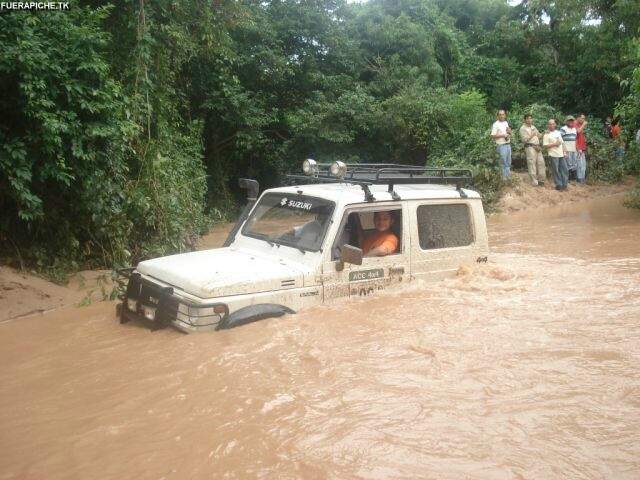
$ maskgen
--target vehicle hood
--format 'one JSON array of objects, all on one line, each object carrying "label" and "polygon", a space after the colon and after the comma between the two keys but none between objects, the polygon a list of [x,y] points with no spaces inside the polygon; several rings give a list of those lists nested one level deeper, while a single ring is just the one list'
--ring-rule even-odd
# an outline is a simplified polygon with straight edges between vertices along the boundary
[{"label": "vehicle hood", "polygon": [[226,296],[302,287],[305,270],[304,266],[296,262],[288,261],[279,257],[268,258],[249,251],[228,247],[162,257],[141,262],[137,267],[137,271],[180,289],[189,294],[205,299]]}]

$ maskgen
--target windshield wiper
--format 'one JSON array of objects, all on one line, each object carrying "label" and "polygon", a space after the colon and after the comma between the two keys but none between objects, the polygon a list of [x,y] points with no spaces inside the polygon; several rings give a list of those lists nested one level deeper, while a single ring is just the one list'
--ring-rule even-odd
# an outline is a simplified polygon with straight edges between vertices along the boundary
[{"label": "windshield wiper", "polygon": [[281,245],[296,249],[303,253],[304,254],[306,254],[306,250],[294,243],[284,242],[280,241],[282,242],[277,242],[278,247],[279,246]]},{"label": "windshield wiper", "polygon": [[306,254],[306,250],[299,246],[294,243],[279,240],[274,242],[268,235],[261,233],[255,232],[251,232],[250,235],[258,239],[262,240],[266,242],[271,246],[275,246],[279,247],[282,245],[299,250],[302,254]]},{"label": "windshield wiper", "polygon": [[275,246],[275,242],[271,241],[268,235],[260,233],[257,233],[251,232],[251,236],[252,235],[256,238],[257,238],[266,242],[271,246]]}]

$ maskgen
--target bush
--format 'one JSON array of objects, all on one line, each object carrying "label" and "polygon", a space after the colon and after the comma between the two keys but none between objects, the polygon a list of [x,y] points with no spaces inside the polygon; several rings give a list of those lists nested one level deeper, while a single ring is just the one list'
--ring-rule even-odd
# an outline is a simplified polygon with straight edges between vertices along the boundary
[{"label": "bush", "polygon": [[436,116],[441,129],[435,137],[427,159],[427,165],[467,168],[471,170],[474,178],[474,186],[481,194],[487,210],[492,211],[499,198],[504,185],[498,166],[498,158],[495,146],[489,135],[493,117],[487,110],[485,96],[475,91],[456,94],[440,92],[437,98],[439,109]]},{"label": "bush", "polygon": [[4,238],[22,249],[22,256],[32,260],[38,268],[51,270],[58,276],[65,263],[75,269],[77,260],[96,255],[108,263],[121,256],[112,245],[121,235],[123,229],[117,228],[124,204],[123,188],[128,171],[127,146],[137,127],[125,117],[125,99],[118,84],[111,77],[102,51],[110,38],[99,28],[107,13],[106,9],[77,8],[71,11],[43,16],[17,13],[0,16],[0,36],[4,48],[0,63],[0,81],[6,87],[1,102],[4,108],[0,124],[0,141],[3,147],[0,153],[0,203],[3,213],[0,229]]},{"label": "bush", "polygon": [[624,202],[625,207],[640,209],[640,180],[637,184],[626,196]]},{"label": "bush", "polygon": [[210,225],[203,212],[207,187],[204,169],[202,162],[201,125],[195,121],[188,132],[184,134],[177,132],[170,141],[158,141],[152,145],[146,161],[142,162],[137,178],[129,179],[126,190],[126,234],[122,236],[125,242],[120,246],[130,252],[129,258],[117,260],[135,264],[143,259],[194,249],[199,235],[205,232]]},{"label": "bush", "polygon": [[609,139],[597,137],[589,142],[588,159],[588,180],[594,182],[603,182],[610,183],[619,182],[624,177],[626,170],[624,161],[615,156],[616,145]]},{"label": "bush", "polygon": [[624,158],[624,162],[626,173],[633,175],[640,175],[640,144],[634,141],[631,141],[626,150]]},{"label": "bush", "polygon": [[588,141],[587,172],[588,180],[594,182],[604,182],[611,183],[620,182],[626,174],[633,173],[637,166],[633,163],[637,156],[637,150],[632,149],[625,154],[621,159],[616,156],[616,145],[614,141],[603,134],[603,122],[597,118],[588,117],[588,126],[586,132]]},{"label": "bush", "polygon": [[[640,172],[640,145],[634,142],[629,145],[624,158],[627,171],[632,174],[638,175]],[[638,179],[636,186],[627,194],[624,203],[626,207],[640,209],[640,179]]]},{"label": "bush", "polygon": [[183,126],[170,115],[165,123],[159,115],[153,118],[153,127],[163,134],[153,135],[132,119],[138,97],[127,95],[112,76],[105,56],[110,37],[101,28],[109,10],[77,7],[69,12],[51,12],[44,16],[17,12],[0,16],[0,37],[4,52],[0,59],[0,81],[3,86],[0,101],[3,113],[0,119],[0,249],[5,255],[15,256],[60,281],[69,269],[124,265],[148,256],[188,249],[193,243],[193,236],[203,229],[206,222],[203,211],[206,185],[202,160],[201,125],[196,122]]},{"label": "bush", "polygon": [[500,173],[496,169],[483,167],[472,170],[474,181],[474,187],[482,196],[485,209],[488,213],[494,211],[497,204],[500,199],[502,191],[506,185]]}]

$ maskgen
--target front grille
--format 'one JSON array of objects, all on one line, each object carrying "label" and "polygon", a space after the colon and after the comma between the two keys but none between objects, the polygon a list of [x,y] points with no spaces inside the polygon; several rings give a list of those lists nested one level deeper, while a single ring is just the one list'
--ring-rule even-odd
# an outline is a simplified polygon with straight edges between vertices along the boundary
[{"label": "front grille", "polygon": [[143,279],[138,275],[133,274],[130,278],[127,288],[127,298],[138,300],[138,309],[137,313],[141,314],[143,305],[156,308],[156,321],[164,323],[175,320],[177,316],[178,306],[178,300],[172,297],[172,287],[162,287]]}]

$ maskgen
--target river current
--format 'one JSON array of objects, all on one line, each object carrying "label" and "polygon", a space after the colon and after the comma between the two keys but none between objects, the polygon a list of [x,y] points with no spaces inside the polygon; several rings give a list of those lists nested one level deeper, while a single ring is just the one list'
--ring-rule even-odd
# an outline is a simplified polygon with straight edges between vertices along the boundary
[{"label": "river current", "polygon": [[184,335],[169,329],[153,332],[132,324],[119,325],[111,302],[0,323],[0,480],[17,479],[457,479],[640,479],[640,212],[623,209],[620,195],[595,200],[491,218],[488,225],[492,252],[486,265],[462,267],[457,277],[440,282],[414,284],[394,292],[309,309],[300,313],[215,333]]}]

